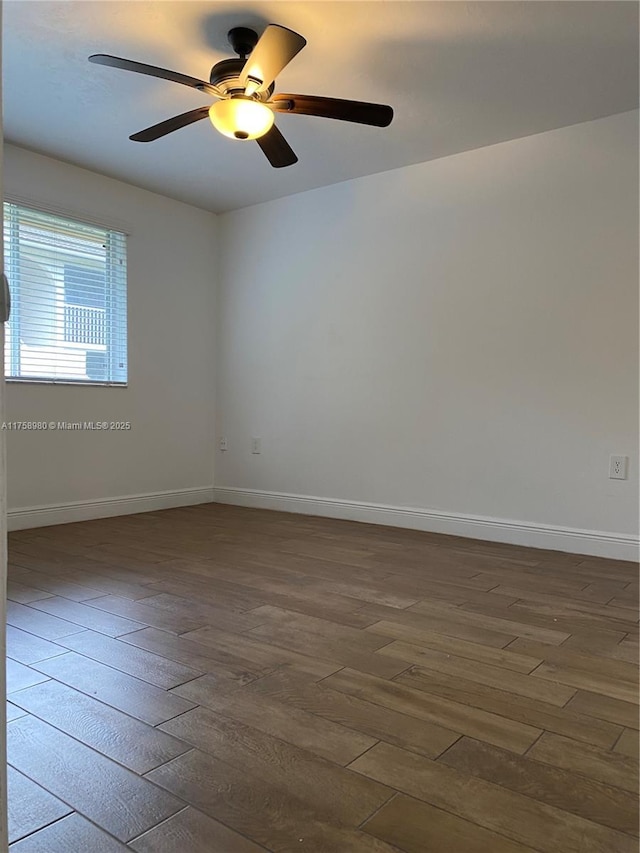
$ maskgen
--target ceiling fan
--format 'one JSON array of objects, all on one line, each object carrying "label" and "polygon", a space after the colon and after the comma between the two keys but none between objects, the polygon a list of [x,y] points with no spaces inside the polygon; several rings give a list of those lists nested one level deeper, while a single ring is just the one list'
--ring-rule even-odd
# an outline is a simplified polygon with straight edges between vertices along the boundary
[{"label": "ceiling fan", "polygon": [[270,24],[259,39],[257,33],[246,27],[232,28],[228,34],[229,42],[239,57],[220,61],[211,69],[209,82],[154,66],[105,54],[96,54],[89,57],[89,61],[179,83],[219,99],[210,106],[202,106],[149,127],[129,137],[134,142],[150,142],[208,116],[216,129],[228,137],[241,140],[255,139],[272,166],[278,168],[293,165],[298,158],[274,123],[274,112],[280,112],[323,117],[381,127],[389,126],[393,117],[392,107],[384,105],[307,95],[287,94],[274,94],[275,78],[306,45],[306,40],[300,35],[282,26]]}]

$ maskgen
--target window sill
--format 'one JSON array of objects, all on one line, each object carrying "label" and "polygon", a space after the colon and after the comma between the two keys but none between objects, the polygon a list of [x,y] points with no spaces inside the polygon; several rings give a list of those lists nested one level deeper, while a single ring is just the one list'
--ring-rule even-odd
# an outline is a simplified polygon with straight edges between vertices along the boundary
[{"label": "window sill", "polygon": [[55,379],[57,380],[43,379],[15,378],[4,377],[6,384],[25,385],[49,385],[79,387],[97,387],[120,388],[128,388],[128,382],[117,383],[113,382],[67,380]]}]

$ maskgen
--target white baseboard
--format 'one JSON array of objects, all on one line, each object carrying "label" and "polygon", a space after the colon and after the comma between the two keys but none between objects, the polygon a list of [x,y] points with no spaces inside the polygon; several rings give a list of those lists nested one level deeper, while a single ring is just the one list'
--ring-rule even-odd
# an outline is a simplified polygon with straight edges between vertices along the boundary
[{"label": "white baseboard", "polygon": [[214,502],[394,526],[543,549],[554,550],[622,560],[638,560],[640,545],[639,538],[631,535],[444,512],[435,510],[387,505],[232,487],[208,487],[201,487],[70,503],[10,509],[7,514],[7,525],[9,531],[154,511],[163,509]]},{"label": "white baseboard", "polygon": [[209,486],[118,497],[61,504],[9,509],[7,513],[7,526],[9,531],[68,523],[109,517],[148,512],[163,509],[214,502],[214,489]]},{"label": "white baseboard", "polygon": [[640,543],[638,536],[564,527],[511,520],[444,512],[436,510],[365,503],[340,499],[332,499],[233,487],[214,487],[215,502],[242,506],[321,516],[408,528],[529,547],[560,551],[623,560],[638,561]]}]

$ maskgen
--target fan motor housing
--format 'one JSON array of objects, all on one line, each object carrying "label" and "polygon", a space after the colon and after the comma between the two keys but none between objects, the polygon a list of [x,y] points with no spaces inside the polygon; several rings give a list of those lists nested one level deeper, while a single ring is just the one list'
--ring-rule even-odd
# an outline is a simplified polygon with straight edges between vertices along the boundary
[{"label": "fan motor housing", "polygon": [[[221,61],[212,67],[210,74],[210,83],[214,85],[227,97],[244,92],[244,87],[240,83],[239,78],[246,61],[246,59],[236,58]],[[253,95],[254,100],[267,101],[271,96],[276,85],[273,82],[265,92],[258,92]]]}]

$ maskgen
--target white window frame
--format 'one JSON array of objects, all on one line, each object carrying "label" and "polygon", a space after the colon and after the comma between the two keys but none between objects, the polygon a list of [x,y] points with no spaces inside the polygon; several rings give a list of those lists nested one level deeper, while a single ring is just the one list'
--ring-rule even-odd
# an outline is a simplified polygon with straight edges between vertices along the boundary
[{"label": "white window frame", "polygon": [[[10,346],[5,349],[5,378],[8,383],[86,386],[128,387],[128,351],[127,328],[128,310],[127,265],[127,232],[121,228],[98,223],[82,216],[7,197],[4,202],[3,210],[5,269],[11,290],[12,306],[9,327]],[[62,227],[66,223],[98,229],[104,232],[104,244],[107,260],[105,271],[109,296],[105,319],[106,355],[108,362],[107,379],[99,379],[50,376],[20,375],[21,342],[20,337],[20,285],[19,281],[20,243],[18,232],[18,220],[21,209],[27,213],[43,214],[53,220],[59,220]],[[60,322],[64,324],[64,282],[59,274],[60,279],[56,301],[60,301]],[[64,348],[93,349],[102,349],[91,345],[65,341]],[[69,263],[73,264],[74,256],[70,254]]]}]

